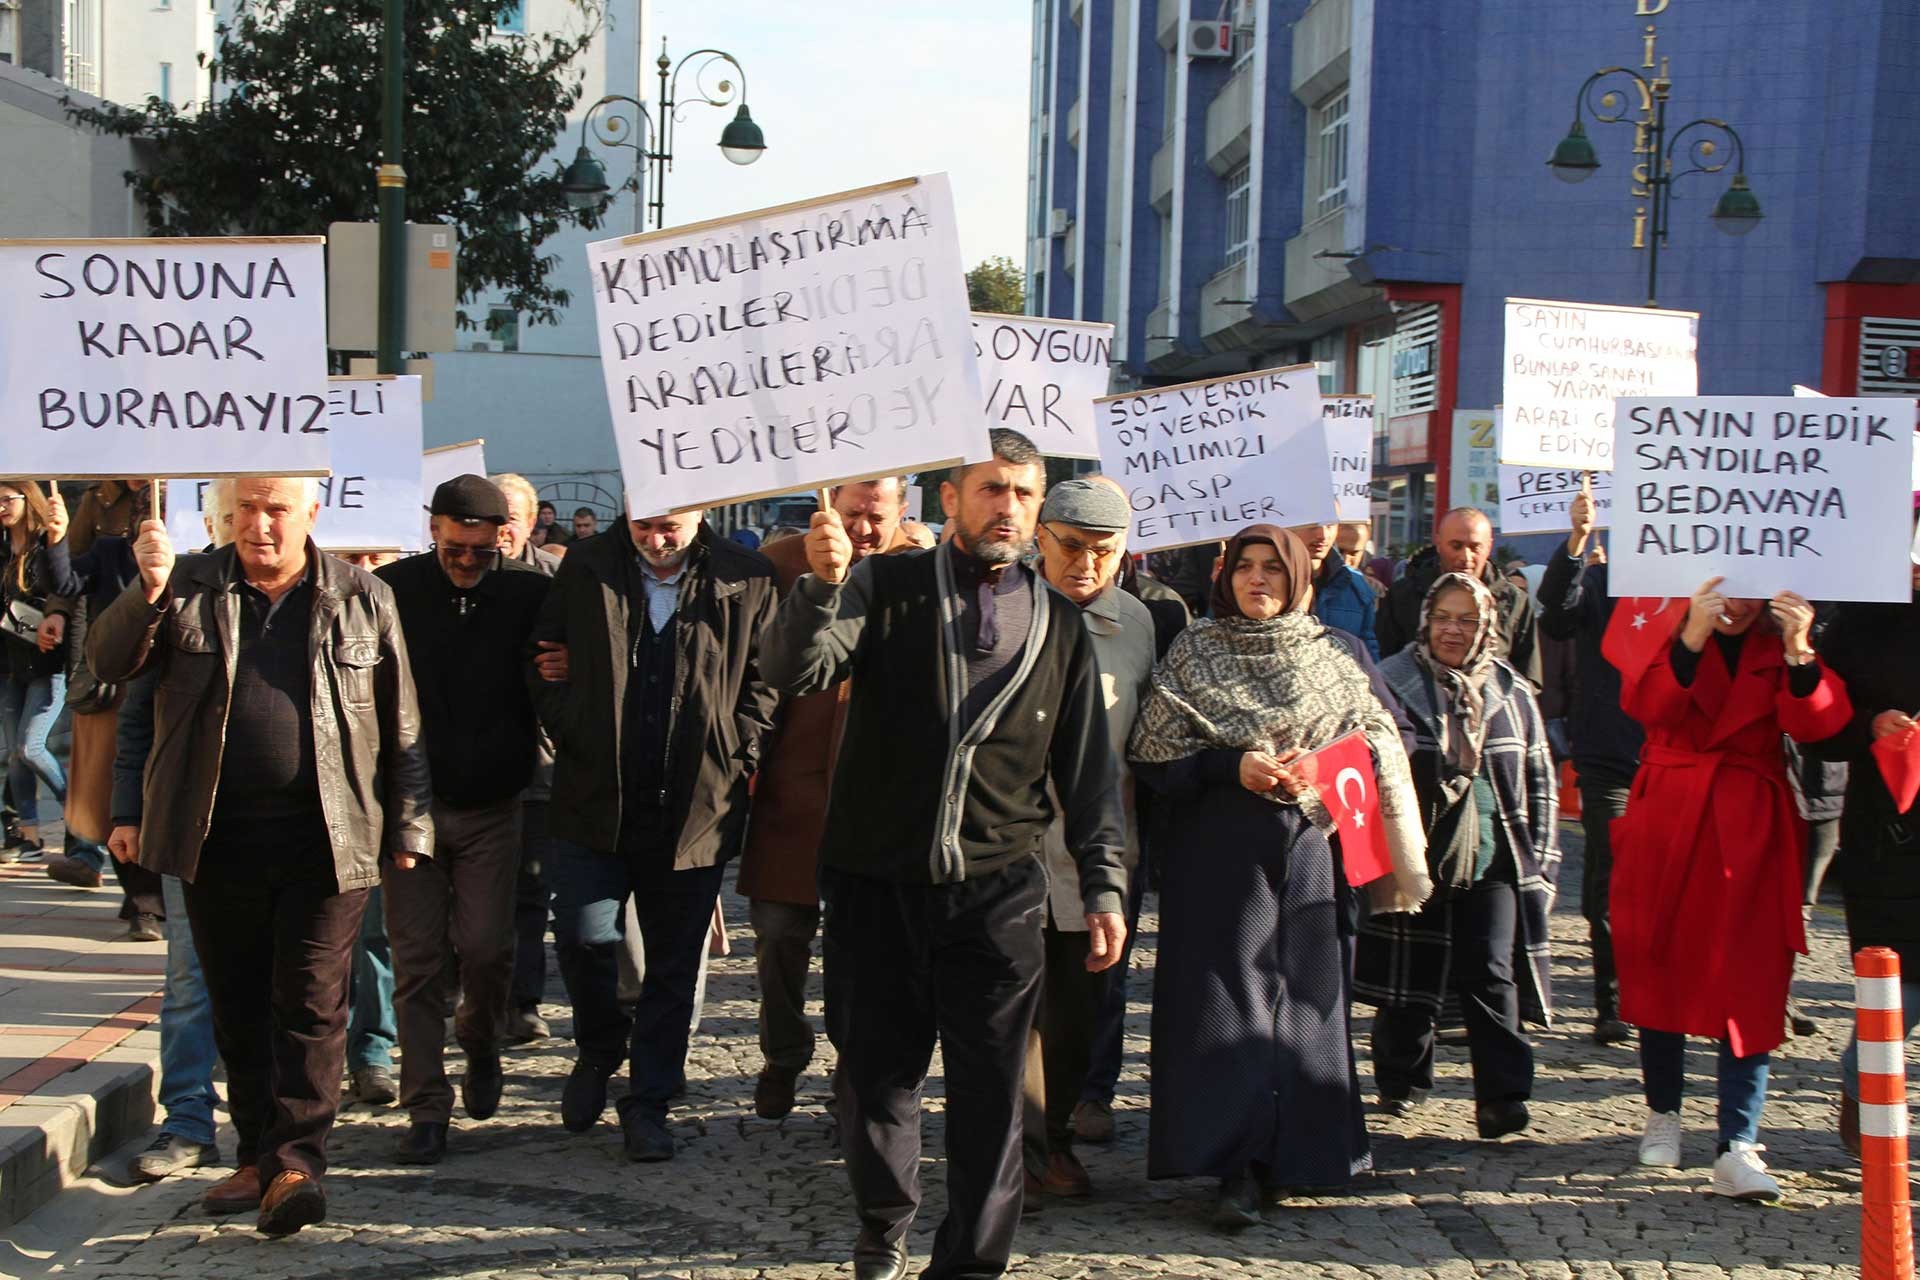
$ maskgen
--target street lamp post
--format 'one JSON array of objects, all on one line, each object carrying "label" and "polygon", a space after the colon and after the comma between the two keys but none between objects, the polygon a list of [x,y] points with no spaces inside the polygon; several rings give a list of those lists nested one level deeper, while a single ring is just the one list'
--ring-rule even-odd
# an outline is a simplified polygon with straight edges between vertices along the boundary
[{"label": "street lamp post", "polygon": [[[563,188],[576,208],[590,208],[606,200],[610,192],[605,167],[586,145],[589,134],[604,146],[622,146],[636,151],[634,233],[644,229],[646,209],[651,208],[656,229],[664,225],[664,182],[673,160],[673,142],[679,107],[696,103],[722,108],[739,103],[734,119],[725,126],[718,143],[724,156],[737,165],[753,164],[766,149],[764,135],[747,107],[744,69],[732,55],[716,49],[699,49],[682,57],[677,64],[669,58],[664,39],[658,61],[659,97],[653,113],[634,96],[607,95],[590,106],[582,122],[581,145],[563,175]],[[680,74],[696,59],[691,97],[684,102],[678,100]],[[731,78],[718,79],[709,89],[703,78],[712,68],[728,66],[739,74],[738,91]],[[651,166],[652,198],[648,201],[646,177]]]},{"label": "street lamp post", "polygon": [[[1744,173],[1744,146],[1737,132],[1724,120],[1704,116],[1682,125],[1668,139],[1666,113],[1671,84],[1664,71],[1651,80],[1630,68],[1619,66],[1600,69],[1587,79],[1576,96],[1573,124],[1547,163],[1556,177],[1571,184],[1586,181],[1601,165],[1582,121],[1583,110],[1591,112],[1596,123],[1624,123],[1641,131],[1636,153],[1648,155],[1646,185],[1649,203],[1647,227],[1648,277],[1646,306],[1657,306],[1659,252],[1668,235],[1673,183],[1684,176],[1725,172],[1731,161],[1735,174],[1710,215],[1717,228],[1730,235],[1744,235],[1755,229],[1763,214]],[[1652,117],[1651,121],[1630,119],[1631,95],[1622,88],[1609,88],[1596,99],[1591,95],[1604,81],[1613,76],[1631,77]],[[1687,167],[1674,171],[1675,154],[1679,153]],[[1732,153],[1723,157],[1721,148],[1729,143]],[[1683,152],[1680,143],[1693,136]]]}]

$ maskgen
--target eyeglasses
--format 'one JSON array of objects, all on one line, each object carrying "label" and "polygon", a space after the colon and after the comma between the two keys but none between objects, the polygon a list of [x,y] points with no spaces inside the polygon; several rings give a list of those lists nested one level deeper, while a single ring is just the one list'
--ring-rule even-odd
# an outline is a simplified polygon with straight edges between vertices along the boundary
[{"label": "eyeglasses", "polygon": [[473,547],[454,544],[436,544],[436,548],[449,559],[466,562],[481,562],[498,554],[498,547]]},{"label": "eyeglasses", "polygon": [[1472,632],[1477,631],[1480,625],[1479,615],[1457,617],[1443,614],[1431,614],[1428,620],[1431,627],[1437,631]]},{"label": "eyeglasses", "polygon": [[24,495],[16,494],[9,494],[7,495],[0,495],[0,506],[10,506],[17,503],[25,503],[26,499]]},{"label": "eyeglasses", "polygon": [[1124,545],[1113,545],[1105,547],[1093,547],[1077,539],[1062,538],[1046,525],[1041,525],[1040,529],[1072,558],[1086,557],[1096,566],[1106,564],[1123,553]]}]

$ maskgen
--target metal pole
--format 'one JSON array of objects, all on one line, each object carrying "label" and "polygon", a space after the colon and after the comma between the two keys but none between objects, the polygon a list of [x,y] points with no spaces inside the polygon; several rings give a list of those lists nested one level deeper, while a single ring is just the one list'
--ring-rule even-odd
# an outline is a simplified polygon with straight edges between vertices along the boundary
[{"label": "metal pole", "polygon": [[382,108],[383,160],[377,172],[378,190],[379,247],[378,371],[384,374],[403,373],[402,345],[406,311],[405,172],[402,162],[404,134],[405,0],[383,0],[382,69],[384,87]]},{"label": "metal pole", "polygon": [[654,128],[654,193],[652,205],[656,230],[664,226],[664,183],[667,167],[671,159],[671,144],[673,133],[673,103],[669,79],[671,63],[666,51],[666,40],[663,36],[661,53],[657,61],[659,88],[659,109]]},{"label": "metal pole", "polygon": [[1655,81],[1653,91],[1655,116],[1652,134],[1651,176],[1652,206],[1651,230],[1648,245],[1649,261],[1647,307],[1657,307],[1658,261],[1661,241],[1665,233],[1670,180],[1665,149],[1665,116],[1668,94],[1667,82],[1663,78]]}]

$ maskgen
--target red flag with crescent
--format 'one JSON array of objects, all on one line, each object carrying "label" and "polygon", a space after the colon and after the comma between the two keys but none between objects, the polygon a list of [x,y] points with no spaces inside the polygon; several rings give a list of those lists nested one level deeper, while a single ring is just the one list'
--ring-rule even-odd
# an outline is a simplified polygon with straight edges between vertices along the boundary
[{"label": "red flag with crescent", "polygon": [[1671,643],[1690,602],[1687,597],[1619,597],[1614,600],[1612,614],[1602,640],[1602,655],[1619,671],[1626,685],[1634,685],[1660,651]]},{"label": "red flag with crescent", "polygon": [[1913,807],[1916,797],[1920,797],[1920,729],[1910,727],[1904,731],[1877,738],[1870,748],[1884,780],[1895,801],[1897,812],[1904,814]]},{"label": "red flag with crescent", "polygon": [[1358,887],[1389,875],[1393,868],[1385,828],[1381,819],[1372,752],[1364,733],[1355,730],[1292,762],[1289,767],[1303,775],[1319,793],[1336,824],[1348,884]]}]

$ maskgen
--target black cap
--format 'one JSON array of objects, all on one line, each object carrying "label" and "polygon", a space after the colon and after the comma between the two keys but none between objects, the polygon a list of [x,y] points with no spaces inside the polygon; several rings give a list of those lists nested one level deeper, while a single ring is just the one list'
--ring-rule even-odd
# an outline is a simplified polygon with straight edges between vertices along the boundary
[{"label": "black cap", "polygon": [[445,516],[466,523],[490,522],[496,525],[504,525],[509,519],[507,504],[503,493],[495,484],[480,475],[464,474],[441,483],[435,490],[430,507],[430,515]]}]

